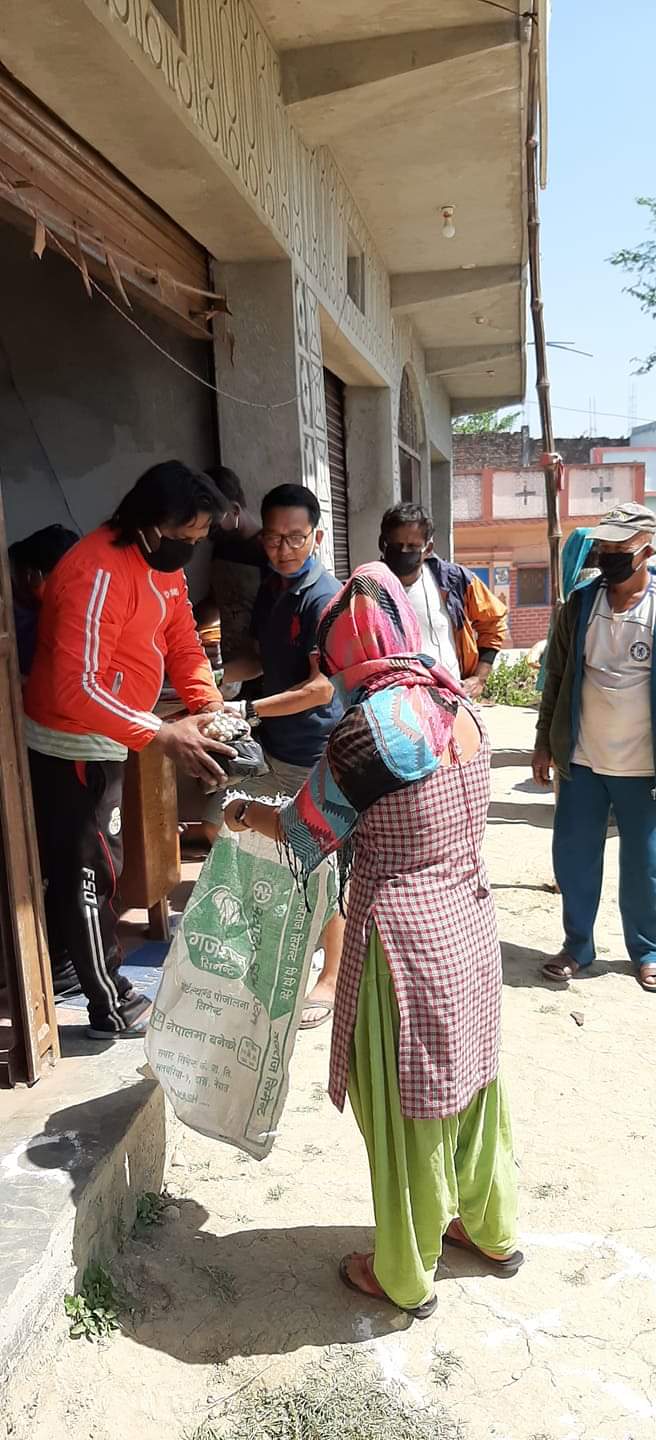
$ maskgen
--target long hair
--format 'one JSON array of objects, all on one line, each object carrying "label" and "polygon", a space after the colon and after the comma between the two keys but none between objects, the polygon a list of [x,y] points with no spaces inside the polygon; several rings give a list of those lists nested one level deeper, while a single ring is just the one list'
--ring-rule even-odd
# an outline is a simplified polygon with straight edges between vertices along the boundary
[{"label": "long hair", "polygon": [[151,527],[166,525],[182,526],[191,523],[199,514],[208,513],[216,520],[226,513],[226,502],[209,476],[203,472],[192,469],[180,461],[172,460],[155,465],[143,473],[132,488],[123,498],[108,522],[109,526],[117,532],[114,543],[118,546],[128,546],[137,540],[138,532]]}]

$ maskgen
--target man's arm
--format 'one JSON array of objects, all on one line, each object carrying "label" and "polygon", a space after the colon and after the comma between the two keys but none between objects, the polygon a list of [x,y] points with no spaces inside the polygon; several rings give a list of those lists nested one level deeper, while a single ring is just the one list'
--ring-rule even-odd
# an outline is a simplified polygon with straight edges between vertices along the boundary
[{"label": "man's arm", "polygon": [[263,668],[259,647],[256,640],[252,638],[246,641],[239,654],[226,664],[224,670],[224,684],[230,684],[244,682],[258,677],[262,674]]},{"label": "man's arm", "polygon": [[309,657],[310,672],[307,680],[289,689],[276,695],[257,700],[253,703],[253,708],[259,719],[281,717],[300,713],[330,704],[333,698],[334,690],[330,680],[319,671],[319,656],[314,652]]},{"label": "man's arm", "polygon": [[[260,719],[276,718],[298,714],[330,704],[333,698],[334,690],[330,680],[320,672],[318,655],[315,649],[318,623],[326,604],[325,596],[307,608],[304,641],[308,663],[308,676],[306,680],[282,692],[256,700],[253,704],[253,710]],[[226,667],[225,680],[243,679],[260,674],[262,670],[261,660],[257,660],[258,668],[250,671],[247,677],[243,671],[249,660],[246,654],[242,660],[238,660]],[[259,656],[259,646],[252,640],[251,664],[255,663],[255,655]],[[257,606],[253,621],[256,626]]]},{"label": "man's arm", "polygon": [[507,638],[506,627],[507,607],[476,575],[472,575],[465,594],[465,611],[476,633],[479,658],[474,674],[463,681],[463,688],[470,699],[476,699],[482,694],[488,677],[494,665],[497,653],[503,648]]}]

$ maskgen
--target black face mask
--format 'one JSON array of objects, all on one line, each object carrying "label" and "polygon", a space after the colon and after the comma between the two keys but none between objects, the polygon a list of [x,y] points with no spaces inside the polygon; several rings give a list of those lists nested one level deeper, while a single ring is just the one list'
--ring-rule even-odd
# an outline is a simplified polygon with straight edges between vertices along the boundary
[{"label": "black face mask", "polygon": [[142,544],[148,564],[155,570],[166,573],[171,573],[184,567],[191,560],[195,547],[193,542],[160,536],[159,547],[155,550],[150,548],[141,531],[140,534]]},{"label": "black face mask", "polygon": [[629,580],[634,572],[636,560],[647,547],[643,547],[637,552],[601,552],[597,558],[597,563],[604,580],[611,586],[621,584]]},{"label": "black face mask", "polygon": [[383,553],[385,562],[397,578],[408,577],[418,570],[422,562],[424,552],[423,549],[415,548],[408,550],[397,544],[389,543],[385,545]]}]

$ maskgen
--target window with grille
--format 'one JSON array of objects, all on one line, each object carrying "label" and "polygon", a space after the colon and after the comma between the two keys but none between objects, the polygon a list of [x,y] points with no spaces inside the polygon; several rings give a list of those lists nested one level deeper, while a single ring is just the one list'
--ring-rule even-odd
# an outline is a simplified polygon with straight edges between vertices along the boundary
[{"label": "window with grille", "polygon": [[361,246],[355,236],[349,230],[347,241],[347,294],[356,307],[364,314],[365,310],[365,257]]},{"label": "window with grille", "polygon": [[398,450],[402,501],[419,500],[421,485],[421,449],[423,441],[423,421],[413,391],[410,375],[406,367],[403,372],[400,393],[398,425]]},{"label": "window with grille", "polygon": [[534,567],[517,568],[517,607],[537,607],[547,605],[549,600],[549,571],[547,567]]}]

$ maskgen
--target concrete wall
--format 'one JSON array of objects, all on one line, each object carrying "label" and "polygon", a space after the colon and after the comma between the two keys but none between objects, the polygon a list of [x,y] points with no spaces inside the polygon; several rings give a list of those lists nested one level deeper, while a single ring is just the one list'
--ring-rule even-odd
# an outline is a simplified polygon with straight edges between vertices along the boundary
[{"label": "concrete wall", "polygon": [[378,541],[381,514],[393,501],[395,497],[393,455],[395,448],[396,423],[393,394],[386,388],[348,386],[345,393],[346,448],[349,482],[349,522],[351,562],[355,566],[378,558]]},{"label": "concrete wall", "polygon": [[[30,242],[26,234],[3,222],[0,226],[0,472],[9,543],[54,521],[86,532],[105,519],[142,471],[157,461],[175,457],[202,468],[216,458],[214,396],[159,354],[98,296],[89,302],[75,269],[60,257],[47,252],[41,262],[30,260]],[[146,314],[134,313],[144,329],[181,362],[207,378],[210,349]],[[194,575],[198,587],[202,588],[202,577]]]},{"label": "concrete wall", "polygon": [[287,260],[215,266],[216,284],[227,289],[232,313],[230,326],[237,339],[232,358],[228,345],[218,336],[215,347],[217,384],[220,392],[218,404],[222,462],[238,472],[250,503],[255,507],[270,488],[283,482],[303,483],[301,448],[296,399],[297,387],[292,268]]},{"label": "concrete wall", "polygon": [[[386,505],[399,493],[396,427],[401,376],[405,365],[411,366],[422,408],[425,432],[421,500],[431,504],[430,457],[450,458],[450,402],[441,381],[426,376],[424,348],[410,315],[392,312],[390,277],[381,253],[331,150],[300,133],[281,92],[280,59],[249,0],[209,8],[204,0],[183,0],[184,45],[177,40],[153,6],[104,0],[78,0],[74,18],[67,0],[29,0],[38,45],[26,38],[23,5],[11,0],[5,22],[5,62],[15,75],[222,263],[217,273],[226,286],[235,341],[234,366],[217,328],[216,356],[221,388],[237,397],[299,396],[295,436],[289,414],[247,407],[223,398],[219,402],[222,457],[240,471],[251,494],[260,495],[274,480],[298,474],[315,489],[325,512],[329,498],[325,419],[316,378],[325,362],[349,385],[386,387],[392,396],[392,431],[387,425],[374,441]],[[355,555],[363,546],[360,503],[370,481],[348,455],[354,525],[352,540]],[[362,258],[365,302],[361,309],[348,293],[348,253],[354,244]],[[294,291],[293,320],[289,308],[289,277]],[[280,264],[271,294],[266,280]]]}]

